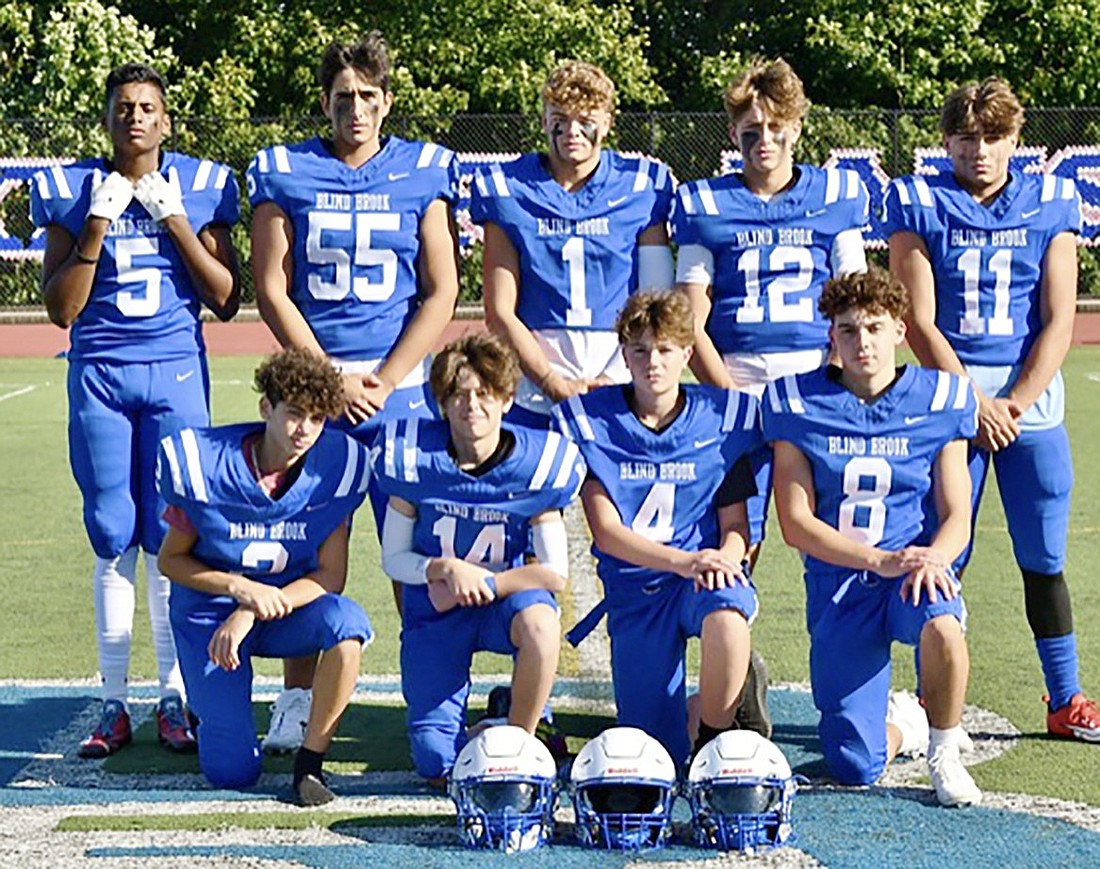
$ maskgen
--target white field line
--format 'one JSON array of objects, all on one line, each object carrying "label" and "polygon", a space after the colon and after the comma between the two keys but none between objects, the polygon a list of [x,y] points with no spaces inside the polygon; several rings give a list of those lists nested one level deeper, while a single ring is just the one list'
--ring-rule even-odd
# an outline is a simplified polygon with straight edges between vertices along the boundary
[{"label": "white field line", "polygon": [[6,401],[6,400],[28,394],[36,389],[38,385],[32,384],[10,392],[2,394],[0,394],[0,402]]}]

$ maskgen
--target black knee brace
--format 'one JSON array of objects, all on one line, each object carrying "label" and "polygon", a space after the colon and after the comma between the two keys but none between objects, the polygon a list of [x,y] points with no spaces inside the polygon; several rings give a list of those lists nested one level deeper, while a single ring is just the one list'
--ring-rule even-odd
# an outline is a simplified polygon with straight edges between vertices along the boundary
[{"label": "black knee brace", "polygon": [[1037,639],[1060,637],[1073,632],[1072,606],[1068,587],[1062,572],[1049,575],[1022,569],[1024,583],[1026,616],[1034,636]]}]

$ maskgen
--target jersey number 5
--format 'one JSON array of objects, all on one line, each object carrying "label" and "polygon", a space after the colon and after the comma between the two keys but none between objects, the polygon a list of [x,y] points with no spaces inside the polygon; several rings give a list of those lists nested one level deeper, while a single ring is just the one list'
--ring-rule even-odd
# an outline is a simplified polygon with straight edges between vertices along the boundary
[{"label": "jersey number 5", "polygon": [[[398,259],[395,251],[372,248],[372,230],[395,232],[400,229],[400,213],[359,213],[316,211],[309,214],[306,247],[307,260],[310,265],[319,266],[333,265],[335,269],[333,281],[326,281],[314,270],[308,275],[307,284],[309,292],[315,299],[336,301],[344,299],[351,290],[359,300],[366,302],[384,301],[392,295],[396,286]],[[354,218],[354,251],[349,251],[350,245],[325,245],[324,232],[351,232]],[[380,266],[381,270],[380,280],[374,282],[367,276],[352,276],[352,265],[363,267]]]},{"label": "jersey number 5", "polygon": [[[161,295],[161,270],[154,267],[134,267],[133,258],[139,256],[157,256],[159,252],[159,239],[139,236],[128,238],[119,238],[115,243],[115,257],[117,268],[117,278],[120,288],[116,296],[116,305],[124,316],[140,318],[153,316],[159,310]],[[142,290],[123,290],[120,286],[133,284],[145,284]]]}]

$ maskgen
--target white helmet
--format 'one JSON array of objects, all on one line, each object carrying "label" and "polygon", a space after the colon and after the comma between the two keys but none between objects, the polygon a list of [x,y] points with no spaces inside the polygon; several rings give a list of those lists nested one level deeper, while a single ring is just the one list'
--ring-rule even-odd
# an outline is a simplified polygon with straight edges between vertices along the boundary
[{"label": "white helmet", "polygon": [[576,815],[576,830],[579,841],[587,846],[629,850],[663,846],[671,831],[671,810],[676,788],[676,767],[670,755],[658,741],[640,729],[628,727],[616,727],[607,730],[586,744],[573,762],[571,772],[572,798]]},{"label": "white helmet", "polygon": [[732,730],[721,733],[700,750],[690,767],[687,790],[692,812],[692,826],[696,845],[752,853],[783,845],[792,836],[791,805],[797,786],[788,762],[776,745],[757,733],[745,730]]},{"label": "white helmet", "polygon": [[463,748],[452,769],[448,790],[456,805],[460,834],[469,847],[505,850],[509,853],[538,848],[551,838],[556,797],[556,765],[547,747],[521,727],[508,725],[487,728]]}]

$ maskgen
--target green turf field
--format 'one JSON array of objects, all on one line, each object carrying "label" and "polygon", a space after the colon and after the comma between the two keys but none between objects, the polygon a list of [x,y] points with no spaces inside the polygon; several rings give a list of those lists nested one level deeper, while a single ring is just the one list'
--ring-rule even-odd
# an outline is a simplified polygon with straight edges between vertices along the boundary
[{"label": "green turf field", "polygon": [[[4,456],[0,487],[0,556],[6,597],[0,622],[0,679],[74,679],[92,677],[96,671],[90,584],[91,556],[81,524],[79,499],[68,469],[65,432],[64,360],[0,359],[0,455]],[[1038,793],[1100,805],[1100,748],[1045,739],[1040,670],[1022,610],[1022,590],[995,490],[989,492],[978,526],[976,553],[966,579],[972,673],[968,701],[1006,716],[1026,735],[1020,745],[1001,758],[973,769],[978,784],[989,791]],[[1083,681],[1094,697],[1100,688],[1100,502],[1090,496],[1100,481],[1100,348],[1075,348],[1065,368],[1077,477],[1067,572],[1074,598]],[[803,619],[800,567],[796,554],[785,548],[774,524],[755,576],[762,604],[753,639],[766,655],[774,681],[805,681],[808,644]],[[368,511],[359,513],[347,591],[369,611],[378,638],[364,656],[364,673],[396,673],[398,624],[388,581],[381,573]],[[255,358],[215,358],[211,363],[215,422],[255,418],[255,397],[249,386]],[[132,678],[152,678],[155,674],[143,601],[139,591]],[[896,652],[898,686],[912,687],[912,655],[907,649]],[[488,656],[477,665],[482,672],[504,672],[507,662]],[[561,671],[569,675],[575,659],[566,654]],[[275,675],[278,666],[265,661],[258,670]],[[567,618],[572,609],[569,599],[563,601]]]}]

